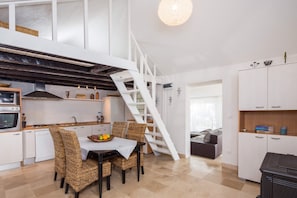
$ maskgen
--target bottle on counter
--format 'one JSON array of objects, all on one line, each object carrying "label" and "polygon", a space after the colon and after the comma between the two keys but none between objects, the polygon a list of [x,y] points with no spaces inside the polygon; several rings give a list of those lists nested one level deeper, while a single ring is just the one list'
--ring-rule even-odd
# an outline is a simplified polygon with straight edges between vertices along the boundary
[{"label": "bottle on counter", "polygon": [[22,113],[22,128],[25,128],[26,126],[26,118],[25,113]]},{"label": "bottle on counter", "polygon": [[98,100],[99,100],[99,92],[97,91],[95,95],[95,99]]},{"label": "bottle on counter", "polygon": [[98,112],[98,115],[96,116],[97,118],[97,123],[101,123],[101,116],[102,116],[101,112]]}]

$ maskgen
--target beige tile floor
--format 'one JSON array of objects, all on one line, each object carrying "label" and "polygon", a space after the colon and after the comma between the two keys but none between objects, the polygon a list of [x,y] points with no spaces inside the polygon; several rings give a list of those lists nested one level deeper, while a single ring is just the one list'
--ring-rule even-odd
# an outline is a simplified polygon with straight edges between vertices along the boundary
[{"label": "beige tile floor", "polygon": [[[259,184],[242,180],[237,177],[237,172],[233,170],[221,167],[220,158],[216,160],[211,160],[194,156],[187,159],[182,159],[178,161],[173,161],[170,156],[162,155],[157,157],[152,155],[145,155],[145,175],[141,175],[141,181],[137,182],[135,168],[126,172],[126,184],[122,184],[120,170],[113,169],[111,180],[111,190],[107,192],[104,180],[103,193],[103,198],[181,198],[179,197],[188,198],[209,198],[230,198],[254,198],[260,193]],[[0,172],[0,198],[72,198],[74,195],[71,189],[67,195],[64,194],[64,189],[59,188],[60,179],[54,183],[53,178],[53,170],[54,162],[51,160],[30,165],[17,169]],[[98,198],[98,184],[94,183],[80,193],[80,198]]]}]

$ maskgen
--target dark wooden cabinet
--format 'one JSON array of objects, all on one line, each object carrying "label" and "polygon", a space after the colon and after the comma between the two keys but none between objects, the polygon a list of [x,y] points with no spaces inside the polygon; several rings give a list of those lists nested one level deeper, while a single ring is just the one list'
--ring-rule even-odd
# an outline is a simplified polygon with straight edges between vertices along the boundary
[{"label": "dark wooden cabinet", "polygon": [[291,155],[287,155],[272,153],[267,153],[264,159],[260,169],[262,173],[261,182],[261,193],[259,198],[297,198],[297,156]]}]

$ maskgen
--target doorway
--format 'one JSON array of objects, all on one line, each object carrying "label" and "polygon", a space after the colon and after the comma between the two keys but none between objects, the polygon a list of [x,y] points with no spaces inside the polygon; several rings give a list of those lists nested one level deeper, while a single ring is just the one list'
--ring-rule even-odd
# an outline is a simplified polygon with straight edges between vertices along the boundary
[{"label": "doorway", "polygon": [[216,81],[200,84],[192,85],[188,87],[188,93],[189,109],[188,120],[187,120],[190,132],[190,149],[191,155],[195,155],[214,159],[221,155],[222,151],[222,104],[223,100],[222,95],[222,81]]}]

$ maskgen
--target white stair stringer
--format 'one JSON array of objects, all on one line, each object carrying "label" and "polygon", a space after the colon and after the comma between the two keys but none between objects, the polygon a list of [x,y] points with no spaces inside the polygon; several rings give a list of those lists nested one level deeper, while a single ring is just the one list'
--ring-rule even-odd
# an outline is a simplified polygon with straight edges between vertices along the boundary
[{"label": "white stair stringer", "polygon": [[[160,153],[167,154],[171,155],[174,160],[179,160],[179,156],[172,141],[164,123],[162,120],[160,115],[150,94],[145,82],[140,74],[136,71],[127,70],[125,71],[113,74],[111,76],[117,88],[130,111],[134,118],[137,123],[146,123],[146,119],[144,119],[144,114],[140,113],[137,107],[140,103],[136,103],[131,95],[136,92],[141,94],[143,101],[141,104],[144,102],[149,112],[149,116],[153,118],[153,124],[148,122],[148,126],[155,126],[158,128],[158,132],[150,132],[147,128],[145,135],[147,141],[150,145],[154,153],[154,154],[158,155]],[[124,83],[127,82],[127,79],[131,80],[132,78],[137,88],[138,89],[128,90]],[[157,136],[160,139],[156,139]]]}]

